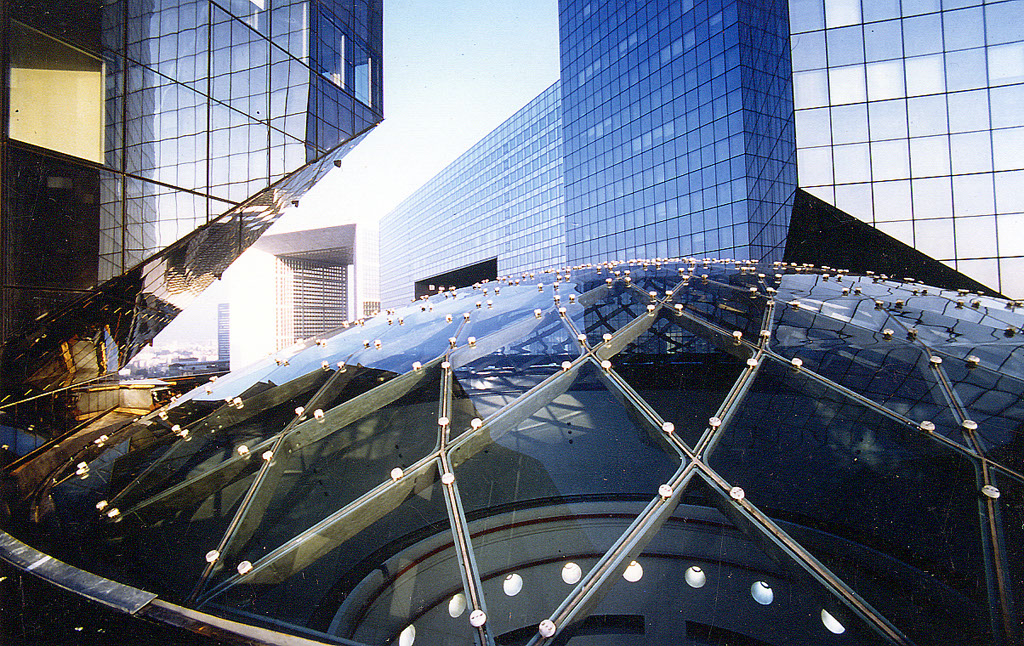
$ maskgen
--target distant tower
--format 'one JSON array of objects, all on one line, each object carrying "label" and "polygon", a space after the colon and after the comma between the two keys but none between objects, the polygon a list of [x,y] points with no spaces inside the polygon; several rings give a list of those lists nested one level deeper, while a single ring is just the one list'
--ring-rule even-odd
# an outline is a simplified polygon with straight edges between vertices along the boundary
[{"label": "distant tower", "polygon": [[230,304],[221,302],[218,306],[218,320],[217,336],[218,344],[218,362],[230,362]]}]

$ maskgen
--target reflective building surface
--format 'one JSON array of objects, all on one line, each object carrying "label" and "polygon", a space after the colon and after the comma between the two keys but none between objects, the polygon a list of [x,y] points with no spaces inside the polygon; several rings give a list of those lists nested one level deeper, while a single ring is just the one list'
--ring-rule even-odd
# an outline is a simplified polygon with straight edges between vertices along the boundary
[{"label": "reflective building surface", "polygon": [[937,1],[790,0],[790,19],[800,187],[1001,293],[1021,296],[1018,277],[1024,264],[1024,111],[1024,2]]},{"label": "reflective building surface", "polygon": [[[429,292],[440,286],[465,286],[482,279],[565,264],[565,225],[560,87],[557,82],[499,126],[401,204],[381,224],[382,302],[398,302],[413,295],[412,275]],[[472,269],[493,260],[494,268],[477,278]],[[468,279],[442,275],[455,269],[468,269]],[[409,253],[409,249],[419,249],[423,253]],[[453,229],[466,233],[452,236]]]},{"label": "reflective building surface", "polygon": [[2,257],[3,407],[23,398],[116,372],[317,180],[381,119],[381,1],[126,0],[46,2],[18,0],[3,3],[0,61],[4,77],[2,151]]},{"label": "reflective building surface", "polygon": [[1020,644],[1024,577],[1023,316],[1012,301],[807,266],[687,259],[605,264],[522,274],[428,297],[299,345],[218,379],[127,425],[83,431],[10,465],[0,553],[18,566],[132,614],[274,644],[294,638],[341,644],[950,644]]},{"label": "reflective building surface", "polygon": [[[1024,0],[799,0],[753,3],[713,0],[606,2],[563,0],[559,5],[561,84],[560,128],[565,220],[564,250],[569,264],[623,257],[714,255],[776,261],[807,240],[802,231],[790,238],[798,188],[976,281],[990,291],[1020,298],[1024,292],[1014,277],[1022,268],[1024,130]],[[496,226],[513,232],[504,245],[516,247],[520,216],[503,211],[500,224],[469,218],[485,201],[480,198],[450,210],[425,198],[426,186],[383,220],[394,236],[387,245],[409,240],[419,256],[444,259],[427,267],[397,258],[381,264],[386,306],[414,294],[413,284],[467,267],[464,256],[444,257],[452,236],[420,238],[407,233],[413,223],[438,220],[456,223],[466,231],[459,241]],[[448,183],[476,185],[494,180],[455,164],[442,173]],[[830,264],[830,241],[824,240],[814,263]],[[504,161],[514,170],[523,160],[509,154]],[[498,250],[498,266],[511,264]]]}]

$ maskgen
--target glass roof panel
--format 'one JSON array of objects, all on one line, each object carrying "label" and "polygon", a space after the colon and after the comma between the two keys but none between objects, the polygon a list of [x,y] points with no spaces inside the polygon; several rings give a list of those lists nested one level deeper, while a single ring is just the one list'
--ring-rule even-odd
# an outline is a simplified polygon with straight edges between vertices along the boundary
[{"label": "glass roof panel", "polygon": [[755,383],[709,455],[709,465],[730,483],[743,488],[746,498],[768,515],[786,522],[792,536],[916,643],[941,644],[954,630],[963,641],[985,641],[991,637],[988,623],[984,557],[981,549],[974,465],[966,458],[912,428],[897,423],[774,361],[763,362]]}]

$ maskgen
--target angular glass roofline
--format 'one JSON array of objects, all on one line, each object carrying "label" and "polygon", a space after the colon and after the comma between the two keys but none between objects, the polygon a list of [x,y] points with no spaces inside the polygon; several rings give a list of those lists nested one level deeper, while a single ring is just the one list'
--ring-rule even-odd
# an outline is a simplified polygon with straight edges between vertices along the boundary
[{"label": "angular glass roofline", "polygon": [[[307,572],[321,571],[329,554],[366,555],[336,571],[343,597],[368,587],[376,564],[403,553],[414,562],[452,549],[447,580],[458,581],[469,623],[447,635],[464,643],[555,643],[578,632],[618,595],[619,577],[639,582],[653,540],[697,499],[775,563],[787,586],[795,586],[821,604],[819,628],[871,643],[934,643],[935,633],[889,609],[886,598],[844,569],[835,549],[877,577],[883,560],[929,594],[924,609],[946,613],[952,600],[978,595],[989,617],[972,617],[971,631],[993,643],[1014,641],[1021,554],[1008,538],[1004,517],[1020,513],[1020,403],[1024,374],[1003,360],[1004,384],[978,392],[993,374],[988,357],[1015,355],[1024,321],[1013,302],[809,266],[706,259],[675,259],[608,263],[503,279],[429,297],[295,347],[202,388],[122,428],[84,440],[58,460],[16,469],[20,492],[12,507],[30,518],[44,516],[50,503],[75,518],[84,539],[103,552],[112,540],[145,551],[144,535],[171,537],[181,518],[207,541],[184,588],[152,594],[114,587],[117,595],[141,599],[136,614],[166,596],[176,601],[173,612],[211,611],[268,624],[231,606],[241,598],[277,598]],[[495,575],[480,549],[482,522],[507,511],[576,506],[585,502],[633,501],[632,519],[601,544],[574,585],[531,631],[502,619],[503,598],[487,590]],[[945,530],[980,556],[951,566],[942,580],[920,570],[933,550],[912,535],[871,538],[890,517],[885,502],[866,497],[863,520],[836,523],[821,506],[798,511],[788,499],[773,497],[775,483],[797,480],[809,488],[829,468],[800,461],[812,449],[836,461],[836,475],[851,473],[864,487],[910,468],[927,459],[951,460],[975,475],[954,485],[973,490],[975,512]],[[342,643],[408,643],[440,626],[432,611],[451,604],[425,591],[421,609],[372,628],[344,624],[344,603],[332,621],[295,624],[283,612],[271,624]],[[641,471],[622,479],[613,463],[604,464],[610,484],[581,489],[558,474],[561,461],[576,456],[590,437],[604,453],[646,446],[638,456],[663,481],[635,490]],[[696,396],[693,356],[715,356],[735,366],[735,379],[714,398],[713,414],[686,430],[660,412],[658,401]],[[479,470],[499,457],[519,455],[516,479],[535,480],[542,475],[523,465],[532,441],[554,497],[512,495],[507,504],[478,503],[480,484],[505,485],[503,478]],[[924,398],[944,416],[917,420],[913,407],[860,390],[865,368],[873,374],[896,372],[931,384]],[[760,475],[741,442],[758,437],[764,421],[784,438],[827,433],[779,460],[805,467]],[[3,558],[33,571],[52,559],[9,538]],[[379,478],[345,494],[356,469],[383,469]],[[303,517],[288,505],[310,506],[319,489],[336,500]],[[449,527],[450,542],[417,555],[424,537],[444,534]],[[574,447],[541,439],[553,432],[576,434]],[[392,544],[365,547],[394,529],[407,534]],[[676,374],[674,387],[635,376]],[[895,363],[896,351],[918,353],[918,364]],[[403,457],[414,434],[427,450]],[[974,575],[985,580],[977,593],[961,581]],[[409,504],[421,505],[420,521],[408,521]],[[212,496],[225,501],[221,513],[208,506]],[[52,580],[76,570],[62,563]],[[402,573],[382,589],[405,585]],[[753,637],[749,625],[727,629]],[[778,627],[755,638],[774,641]],[[432,517],[422,500],[437,500]]]}]

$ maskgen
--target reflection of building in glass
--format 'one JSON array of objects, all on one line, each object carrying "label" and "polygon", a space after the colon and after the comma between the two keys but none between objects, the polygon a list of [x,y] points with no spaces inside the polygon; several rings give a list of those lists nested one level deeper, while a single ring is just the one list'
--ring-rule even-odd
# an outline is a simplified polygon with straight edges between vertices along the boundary
[{"label": "reflection of building in glass", "polygon": [[227,363],[230,359],[230,303],[219,303],[217,311],[218,315],[217,326],[218,361]]},{"label": "reflection of building in glass", "polygon": [[16,397],[19,390],[45,390],[116,372],[317,180],[382,116],[380,0],[267,2],[183,0],[33,2],[16,0],[2,4],[4,30],[0,55],[4,77],[2,159],[2,312],[5,394]]},{"label": "reflection of building in glass", "polygon": [[375,274],[376,239],[372,233],[360,234],[363,225],[348,224],[339,226],[263,236],[239,261],[232,274],[234,323],[231,334],[233,364],[238,367],[304,340],[321,336],[365,315],[367,309],[372,314],[379,310],[379,297],[373,289],[373,281],[361,279],[364,274]]},{"label": "reflection of building in glass", "polygon": [[[858,0],[796,0],[759,3],[661,0],[640,5],[564,0],[560,3],[561,77],[553,111],[547,144],[563,150],[559,177],[544,180],[563,194],[564,223],[535,223],[534,214],[492,199],[506,196],[507,178],[531,178],[537,172],[530,153],[517,152],[524,138],[504,124],[383,219],[382,276],[385,307],[415,294],[418,287],[496,259],[498,274],[522,273],[513,267],[521,244],[547,244],[551,257],[534,259],[533,268],[558,266],[561,253],[572,264],[615,258],[693,255],[777,260],[790,253],[807,254],[807,237],[787,244],[791,214],[825,209],[813,199],[796,199],[799,188],[998,292],[1024,295],[1010,278],[1024,268],[1024,191],[1023,113],[1017,108],[1024,100],[1024,0],[956,2],[955,8],[928,2],[870,2]],[[863,250],[864,269],[888,270],[873,263],[878,250]],[[433,227],[462,231],[461,235],[423,235]],[[828,265],[826,238],[813,261]],[[489,154],[490,167],[470,165],[467,160]],[[407,243],[417,250],[415,260],[399,257]]]},{"label": "reflection of building in glass", "polygon": [[[802,266],[692,260],[620,263],[537,272],[531,281],[503,279],[418,300],[331,335],[294,346],[189,392],[171,404],[116,429],[94,429],[21,465],[9,503],[14,515],[0,535],[2,557],[59,583],[92,581],[81,593],[142,616],[190,626],[198,632],[284,645],[296,636],[324,643],[363,645],[745,644],[946,646],[951,642],[991,646],[1020,643],[1024,572],[1024,364],[1020,361],[1024,316],[1003,299]],[[42,546],[32,537],[36,523],[63,523],[65,540]]]}]

